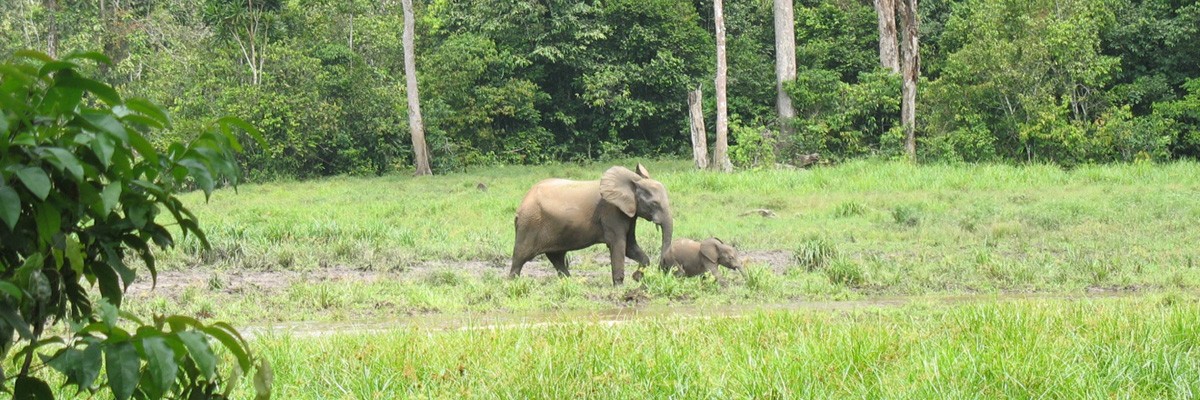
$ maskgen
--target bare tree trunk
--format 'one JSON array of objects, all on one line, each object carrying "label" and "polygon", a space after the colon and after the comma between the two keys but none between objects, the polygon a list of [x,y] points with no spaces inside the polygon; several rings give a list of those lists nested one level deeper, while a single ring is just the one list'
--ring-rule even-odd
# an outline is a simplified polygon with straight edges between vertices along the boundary
[{"label": "bare tree trunk", "polygon": [[726,86],[727,76],[725,32],[722,0],[714,0],[714,18],[716,34],[716,76],[715,80],[716,106],[716,140],[711,167],[724,172],[732,172],[732,165],[728,155],[728,118]]},{"label": "bare tree trunk", "polygon": [[898,51],[896,22],[895,13],[897,5],[895,2],[904,0],[874,0],[874,5],[878,19],[879,39],[879,51],[880,65],[884,68],[896,73],[900,73],[900,67]]},{"label": "bare tree trunk", "polygon": [[791,121],[796,115],[790,99],[783,87],[784,82],[795,80],[796,76],[796,60],[793,5],[792,0],[774,0],[775,47],[776,53],[776,72],[777,108],[779,116],[780,130],[785,136],[790,136],[791,132],[790,125]]},{"label": "bare tree trunk", "polygon": [[431,175],[428,150],[425,140],[423,125],[420,109],[415,62],[414,47],[414,19],[412,5],[412,0],[402,0],[404,19],[403,43],[407,98],[408,102],[408,116],[411,134],[416,168],[415,175]]},{"label": "bare tree trunk", "polygon": [[46,0],[43,4],[46,8],[49,15],[47,37],[47,54],[53,58],[57,58],[59,41],[57,25],[57,14],[59,9],[57,0]]},{"label": "bare tree trunk", "polygon": [[905,132],[905,150],[910,161],[916,161],[915,122],[915,111],[917,88],[917,83],[919,75],[919,57],[918,34],[919,22],[917,12],[917,0],[898,0],[897,6],[900,16],[902,32],[901,49],[903,59],[902,68],[903,84],[902,89],[901,122]]},{"label": "bare tree trunk", "polygon": [[688,101],[690,120],[690,130],[693,149],[694,160],[698,169],[703,169],[708,166],[707,149],[707,139],[703,120],[702,109],[702,92],[700,86],[697,89],[688,93]]}]

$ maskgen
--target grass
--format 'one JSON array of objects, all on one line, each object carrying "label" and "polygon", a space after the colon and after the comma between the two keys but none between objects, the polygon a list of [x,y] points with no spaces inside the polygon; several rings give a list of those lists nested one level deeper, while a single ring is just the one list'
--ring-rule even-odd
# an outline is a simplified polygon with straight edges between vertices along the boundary
[{"label": "grass", "polygon": [[[500,167],[437,177],[347,177],[241,186],[238,193],[222,189],[206,204],[199,193],[185,196],[214,245],[203,252],[192,237],[161,255],[159,289],[131,293],[124,307],[136,314],[182,313],[249,326],[365,322],[387,327],[384,332],[337,333],[316,337],[266,331],[252,345],[274,365],[276,398],[680,398],[1191,398],[1200,390],[1200,267],[1200,231],[1192,226],[1200,216],[1200,163],[1087,166],[1065,171],[1051,166],[929,165],[856,161],[834,167],[794,171],[768,170],[721,174],[693,171],[684,161],[659,161],[647,166],[669,189],[679,238],[721,237],[752,257],[744,277],[726,272],[727,284],[650,273],[641,281],[612,288],[603,246],[571,253],[573,278],[556,278],[545,263],[528,265],[522,279],[505,279],[515,207],[530,185],[547,176],[594,180],[609,164]],[[846,310],[779,310],[774,305],[817,299],[863,299],[875,296],[933,296],[905,306]],[[441,330],[410,323],[412,318],[475,320],[542,313],[551,325],[494,329]],[[683,304],[712,318],[661,316],[613,325],[588,323],[572,311],[655,307],[677,313]],[[1111,298],[1007,300],[1010,293],[1079,293],[1121,291],[1128,297]],[[947,305],[945,299],[961,293],[995,293],[995,299]],[[643,223],[638,240],[657,244],[658,233]],[[774,219],[743,212],[763,208],[774,211]],[[726,310],[766,309],[728,317]]]},{"label": "grass", "polygon": [[[413,314],[608,308],[642,304],[689,303],[721,305],[905,295],[1016,292],[1081,292],[1085,290],[1192,290],[1199,287],[1200,231],[1191,226],[1200,216],[1200,163],[1086,166],[1070,170],[1049,166],[964,165],[914,165],[860,161],[814,170],[766,170],[721,174],[695,171],[684,161],[648,162],[650,173],[668,187],[676,219],[676,237],[721,237],[752,257],[747,278],[731,275],[729,287],[662,277],[611,289],[605,247],[599,246],[570,254],[574,279],[563,281],[549,275],[548,264],[527,264],[523,280],[503,280],[513,239],[512,216],[527,187],[548,176],[593,179],[610,164],[498,167],[436,177],[340,177],[313,181],[258,184],[217,192],[207,204],[200,193],[184,196],[206,229],[214,249],[204,252],[189,238],[178,248],[161,254],[160,268],[198,276],[183,288],[157,290],[129,303],[138,312],[186,312],[244,323],[296,320],[349,321]],[[267,288],[235,282],[241,273],[263,273]],[[638,238],[644,244],[658,243],[658,232],[643,223]],[[772,209],[778,217],[741,216],[744,210]],[[349,278],[320,275],[329,270],[348,271]],[[373,274],[370,280],[356,279],[358,273]],[[645,245],[655,259],[657,246]]]},{"label": "grass", "polygon": [[1176,294],[1123,299],[1002,301],[945,306],[918,304],[892,309],[757,312],[738,318],[692,319],[662,317],[609,326],[575,322],[535,327],[435,332],[415,327],[399,327],[387,332],[305,337],[282,334],[261,336],[255,345],[274,365],[276,397],[289,399],[364,398],[1011,398],[1189,398],[1200,390],[1200,307],[1194,297]]}]

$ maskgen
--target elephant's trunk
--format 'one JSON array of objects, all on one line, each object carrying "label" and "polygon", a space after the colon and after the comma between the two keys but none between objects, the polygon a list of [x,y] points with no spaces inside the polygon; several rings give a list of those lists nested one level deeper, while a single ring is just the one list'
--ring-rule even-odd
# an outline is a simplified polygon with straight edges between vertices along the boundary
[{"label": "elephant's trunk", "polygon": [[662,244],[660,254],[660,266],[663,265],[663,258],[666,254],[672,242],[673,226],[673,222],[672,218],[668,216],[663,222],[659,224],[662,234]]}]

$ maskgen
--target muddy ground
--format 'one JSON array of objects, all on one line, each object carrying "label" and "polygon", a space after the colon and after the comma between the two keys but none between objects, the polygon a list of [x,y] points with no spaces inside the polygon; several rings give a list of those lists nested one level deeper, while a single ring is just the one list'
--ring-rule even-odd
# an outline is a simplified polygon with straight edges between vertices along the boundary
[{"label": "muddy ground", "polygon": [[[502,277],[508,273],[509,267],[507,262],[484,261],[423,261],[411,264],[406,268],[389,271],[366,270],[347,265],[339,265],[335,267],[302,271],[288,270],[215,270],[204,268],[160,271],[154,284],[147,274],[139,274],[138,279],[128,290],[130,295],[144,294],[152,289],[159,293],[178,293],[191,286],[208,287],[210,281],[220,281],[222,290],[228,293],[240,293],[247,290],[270,293],[284,291],[295,282],[370,282],[420,278],[434,272],[453,271],[470,276],[480,277],[490,274]],[[782,274],[794,264],[791,253],[786,251],[749,251],[741,253],[747,263],[769,266],[775,273]],[[591,259],[588,265],[581,267],[579,256],[572,256],[571,271],[574,276],[607,280],[610,274],[607,254],[584,255]],[[557,273],[544,257],[539,257],[523,266],[522,276],[539,278],[553,276]],[[628,280],[637,267],[636,262],[627,261],[626,274]]]}]

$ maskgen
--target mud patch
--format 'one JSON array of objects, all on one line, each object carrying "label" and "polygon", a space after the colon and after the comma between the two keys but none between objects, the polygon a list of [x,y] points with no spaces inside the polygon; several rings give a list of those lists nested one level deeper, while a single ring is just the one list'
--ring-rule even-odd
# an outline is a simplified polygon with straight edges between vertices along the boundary
[{"label": "mud patch", "polygon": [[[474,260],[468,261],[438,260],[415,262],[394,270],[378,270],[362,269],[347,265],[337,265],[333,267],[299,271],[295,270],[227,270],[191,269],[160,271],[157,278],[157,283],[153,285],[148,274],[139,274],[137,279],[126,292],[130,295],[145,295],[150,293],[167,294],[180,293],[191,287],[233,294],[248,292],[279,293],[297,283],[330,282],[368,283],[383,281],[417,280],[426,278],[433,274],[452,273],[473,277],[505,277],[510,269],[506,261],[492,261]],[[572,255],[570,262],[572,275],[589,279],[608,280],[611,273],[607,254],[583,251]],[[777,274],[785,273],[792,263],[791,253],[786,251],[747,251],[742,253],[747,262],[757,265],[768,266]],[[558,275],[551,264],[542,256],[524,265],[521,276],[535,278],[552,277]],[[639,267],[630,259],[626,265],[627,274],[632,274]],[[636,297],[626,301],[639,302]],[[648,269],[657,267],[651,264]]]}]

